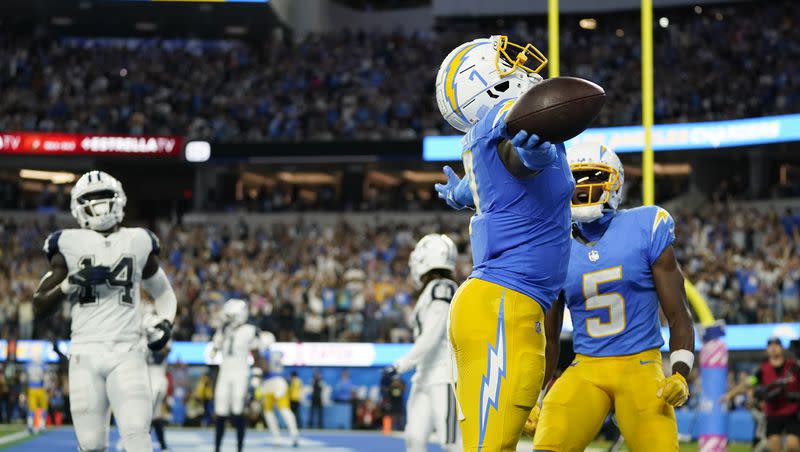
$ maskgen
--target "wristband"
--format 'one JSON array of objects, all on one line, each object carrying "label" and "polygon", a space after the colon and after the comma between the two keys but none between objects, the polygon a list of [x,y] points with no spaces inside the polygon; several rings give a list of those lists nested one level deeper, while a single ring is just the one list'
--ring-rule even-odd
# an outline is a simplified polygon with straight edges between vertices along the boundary
[{"label": "wristband", "polygon": [[670,359],[671,367],[674,367],[675,363],[681,362],[687,365],[690,371],[692,370],[695,357],[693,352],[688,350],[682,349],[671,352]]}]

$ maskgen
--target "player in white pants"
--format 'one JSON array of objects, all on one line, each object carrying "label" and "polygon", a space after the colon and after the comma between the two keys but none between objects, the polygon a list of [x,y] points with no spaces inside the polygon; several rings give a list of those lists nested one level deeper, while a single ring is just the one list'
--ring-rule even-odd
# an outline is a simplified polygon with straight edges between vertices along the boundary
[{"label": "player in white pants", "polygon": [[148,357],[148,371],[150,379],[151,391],[151,397],[153,404],[152,426],[162,451],[167,451],[168,449],[165,438],[164,428],[166,421],[163,417],[163,404],[167,395],[168,387],[168,382],[166,374],[167,370],[167,359],[170,349],[167,345],[163,350],[159,351],[151,352]]},{"label": "player in white pants", "polygon": [[[267,352],[268,369],[259,394],[263,401],[263,410],[265,419],[270,432],[275,440],[280,440],[280,433],[275,410],[276,406],[287,427],[294,447],[298,447],[299,441],[299,435],[296,418],[290,408],[289,391],[288,384],[283,374],[282,354],[273,348],[269,348]],[[264,333],[263,343],[271,345],[275,340],[271,333]]]},{"label": "player in white pants", "polygon": [[[102,171],[89,171],[77,181],[71,192],[71,211],[82,229],[70,229],[54,232],[45,241],[44,249],[50,261],[50,270],[43,278],[34,296],[34,309],[37,320],[43,318],[58,310],[65,298],[72,302],[69,377],[71,412],[80,451],[106,451],[108,446],[109,415],[112,410],[127,452],[151,452],[152,448],[149,430],[152,408],[145,344],[152,350],[161,349],[169,339],[177,305],[175,295],[165,274],[158,264],[159,242],[153,233],[144,229],[120,227],[127,198],[119,181]],[[144,324],[140,302],[140,288],[144,289],[154,300],[157,313]]]},{"label": "player in white pants", "polygon": [[258,327],[246,323],[249,315],[246,302],[239,299],[229,299],[222,308],[225,319],[225,325],[216,332],[212,340],[212,356],[220,351],[222,357],[216,382],[214,400],[216,419],[215,450],[219,452],[227,418],[230,417],[236,429],[238,451],[242,452],[245,432],[245,421],[243,413],[249,387],[251,352],[256,365],[260,365]]},{"label": "player in white pants", "polygon": [[461,451],[461,440],[457,419],[457,406],[451,382],[450,355],[447,336],[447,321],[451,301],[458,287],[453,277],[457,252],[455,245],[446,235],[430,234],[421,239],[410,256],[409,262],[411,274],[418,288],[423,288],[418,297],[413,311],[415,342],[410,352],[385,371],[390,374],[401,373],[416,368],[407,405],[407,421],[405,429],[406,449],[410,452],[425,452],[430,434],[436,430],[439,443],[445,451]]}]

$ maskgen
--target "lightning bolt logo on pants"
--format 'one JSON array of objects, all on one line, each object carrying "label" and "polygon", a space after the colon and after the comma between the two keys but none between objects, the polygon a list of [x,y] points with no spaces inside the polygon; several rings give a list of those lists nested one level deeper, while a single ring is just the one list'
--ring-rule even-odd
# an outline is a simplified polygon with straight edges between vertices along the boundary
[{"label": "lightning bolt logo on pants", "polygon": [[480,411],[479,415],[480,425],[479,442],[478,444],[479,450],[482,446],[488,422],[489,410],[490,406],[497,412],[501,383],[506,376],[505,372],[506,364],[505,341],[504,312],[504,297],[505,293],[504,291],[500,301],[495,346],[493,347],[491,343],[488,344],[487,365],[487,370],[482,379],[480,398]]}]

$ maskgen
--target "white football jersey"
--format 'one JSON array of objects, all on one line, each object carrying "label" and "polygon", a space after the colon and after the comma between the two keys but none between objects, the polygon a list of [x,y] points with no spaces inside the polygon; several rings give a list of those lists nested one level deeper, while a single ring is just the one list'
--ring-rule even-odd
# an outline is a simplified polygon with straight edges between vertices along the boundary
[{"label": "white football jersey", "polygon": [[396,364],[401,373],[416,367],[416,372],[412,379],[413,383],[422,384],[449,383],[451,378],[450,365],[450,354],[448,346],[447,329],[447,318],[449,314],[450,303],[458,287],[454,281],[447,279],[438,279],[429,282],[421,293],[413,310],[413,331],[415,342],[411,350]]},{"label": "white football jersey", "polygon": [[250,351],[259,348],[259,344],[258,328],[251,324],[243,324],[235,327],[226,327],[222,330],[216,332],[213,338],[214,347],[222,354],[222,361],[220,365],[220,372],[226,373],[231,372],[249,374],[250,361]]},{"label": "white football jersey", "polygon": [[71,340],[73,345],[96,343],[131,343],[144,342],[140,304],[140,287],[143,269],[150,254],[159,252],[159,241],[152,232],[141,228],[121,228],[117,231],[107,235],[88,229],[68,229],[54,232],[45,240],[44,250],[49,258],[58,252],[64,256],[68,274],[87,266],[109,266],[112,278],[105,284],[81,289],[70,295],[71,307]]}]

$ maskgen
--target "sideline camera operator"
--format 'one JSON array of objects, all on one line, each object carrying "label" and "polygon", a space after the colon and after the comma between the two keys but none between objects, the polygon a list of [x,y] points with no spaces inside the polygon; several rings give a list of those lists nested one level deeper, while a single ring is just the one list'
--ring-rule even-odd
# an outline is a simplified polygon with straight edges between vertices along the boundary
[{"label": "sideline camera operator", "polygon": [[800,410],[800,367],[795,359],[787,357],[784,347],[778,337],[771,337],[767,344],[767,359],[761,363],[755,373],[748,378],[747,383],[733,389],[725,395],[724,399],[728,400],[753,388],[756,400],[763,401],[764,411],[766,418],[766,432],[769,450],[773,452],[780,452],[782,448],[782,436],[786,436],[785,450],[792,452],[800,452],[800,421],[798,417]]}]

